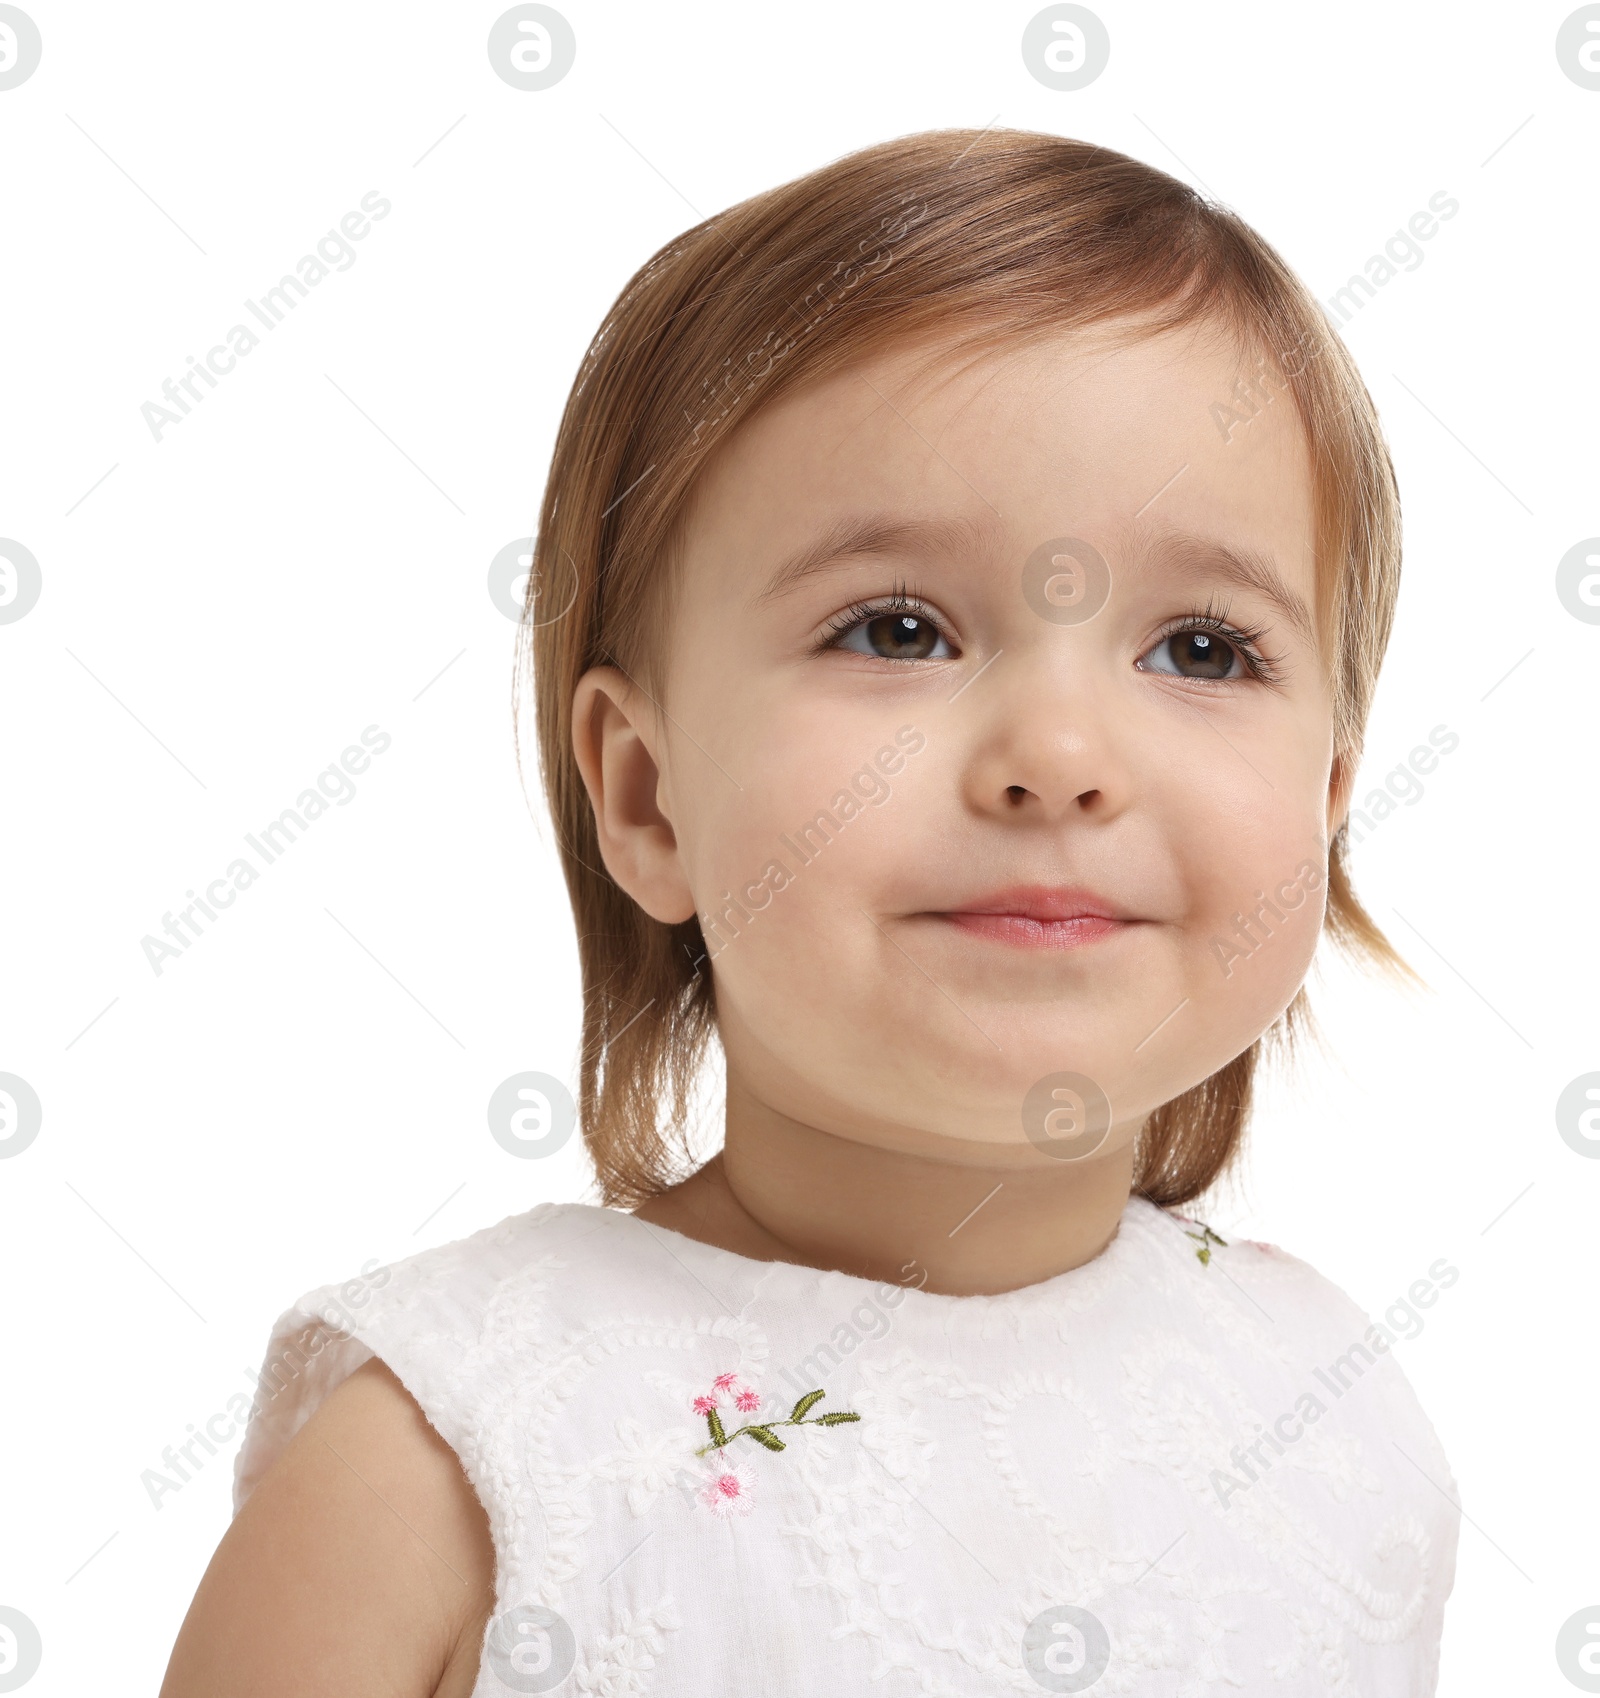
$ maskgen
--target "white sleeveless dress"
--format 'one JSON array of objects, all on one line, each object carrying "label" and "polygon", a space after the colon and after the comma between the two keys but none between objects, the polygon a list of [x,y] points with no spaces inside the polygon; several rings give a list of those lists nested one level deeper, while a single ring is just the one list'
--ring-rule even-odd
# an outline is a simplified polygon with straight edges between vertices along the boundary
[{"label": "white sleeveless dress", "polygon": [[235,1512],[321,1398],[374,1354],[392,1369],[459,1457],[486,1510],[497,1554],[497,1591],[474,1698],[518,1692],[699,1698],[948,1698],[1083,1691],[1144,1697],[1427,1698],[1435,1692],[1444,1605],[1453,1580],[1460,1518],[1449,1464],[1381,1329],[1309,1265],[1268,1244],[1233,1239],[1134,1196],[1108,1248],[1085,1265],[1008,1294],[963,1297],[741,1256],[595,1204],[548,1204],[361,1278],[308,1293],[277,1322],[235,1474]]}]

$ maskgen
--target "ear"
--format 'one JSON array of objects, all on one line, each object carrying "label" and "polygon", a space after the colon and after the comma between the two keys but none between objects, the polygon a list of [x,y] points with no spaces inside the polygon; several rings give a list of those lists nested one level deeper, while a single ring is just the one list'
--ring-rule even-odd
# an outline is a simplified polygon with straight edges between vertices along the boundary
[{"label": "ear", "polygon": [[1327,806],[1327,833],[1330,841],[1345,823],[1349,810],[1360,753],[1357,749],[1345,755],[1335,755],[1331,766]]},{"label": "ear", "polygon": [[602,665],[588,670],[579,681],[573,701],[572,736],[575,755],[595,816],[600,853],[613,879],[654,919],[671,925],[693,917],[697,909],[679,858],[660,755],[660,733],[651,700],[619,669]]}]

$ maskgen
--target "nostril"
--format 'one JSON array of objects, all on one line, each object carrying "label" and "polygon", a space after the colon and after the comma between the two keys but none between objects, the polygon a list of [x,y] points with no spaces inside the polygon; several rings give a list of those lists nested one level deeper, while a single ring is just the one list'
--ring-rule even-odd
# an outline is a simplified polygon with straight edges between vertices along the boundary
[{"label": "nostril", "polygon": [[1012,785],[1007,787],[1008,800],[1014,804],[1021,804],[1027,793],[1025,787],[1018,785]]}]

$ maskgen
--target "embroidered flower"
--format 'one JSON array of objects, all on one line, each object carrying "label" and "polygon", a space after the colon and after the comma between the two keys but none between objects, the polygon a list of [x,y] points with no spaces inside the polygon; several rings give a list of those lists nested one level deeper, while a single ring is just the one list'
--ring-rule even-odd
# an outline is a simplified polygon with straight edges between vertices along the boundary
[{"label": "embroidered flower", "polygon": [[691,1407],[696,1414],[707,1418],[723,1407],[723,1398],[727,1398],[732,1407],[743,1413],[753,1413],[761,1407],[761,1397],[753,1388],[748,1386],[735,1372],[719,1374],[713,1381],[711,1391],[694,1398]]},{"label": "embroidered flower", "polygon": [[1151,1674],[1164,1670],[1183,1668],[1183,1653],[1170,1617],[1152,1612],[1144,1612],[1125,1625],[1117,1642],[1117,1655],[1103,1677],[1107,1694],[1133,1694],[1149,1690]]},{"label": "embroidered flower", "polygon": [[587,1694],[640,1694],[651,1690],[651,1672],[666,1648],[665,1632],[678,1629],[682,1624],[681,1616],[669,1596],[651,1608],[637,1612],[622,1610],[615,1633],[601,1635],[590,1654],[580,1660],[572,1678],[578,1689]]},{"label": "embroidered flower", "polygon": [[648,1434],[637,1420],[625,1416],[616,1423],[617,1434],[622,1443],[621,1449],[596,1461],[595,1472],[599,1477],[624,1483],[630,1509],[635,1516],[647,1514],[657,1495],[676,1483],[681,1465],[681,1448],[686,1431],[682,1426],[660,1434]]},{"label": "embroidered flower", "polygon": [[788,1447],[773,1431],[774,1427],[813,1425],[831,1426],[861,1420],[855,1412],[828,1412],[812,1417],[808,1412],[827,1394],[821,1389],[811,1391],[795,1403],[788,1418],[769,1418],[744,1424],[729,1434],[720,1415],[723,1397],[727,1397],[732,1408],[743,1414],[757,1413],[764,1406],[762,1395],[731,1372],[716,1376],[711,1391],[693,1398],[691,1408],[706,1419],[710,1441],[696,1450],[695,1455],[703,1457],[709,1450],[718,1453],[710,1466],[712,1472],[698,1494],[700,1502],[720,1516],[749,1513],[756,1474],[745,1464],[724,1462],[721,1454],[734,1440],[747,1434],[766,1450],[779,1453]]},{"label": "embroidered flower", "polygon": [[750,1513],[754,1504],[755,1470],[745,1463],[719,1463],[698,1493],[699,1501],[721,1520]]},{"label": "embroidered flower", "polygon": [[860,1442],[876,1459],[886,1473],[905,1487],[914,1497],[930,1474],[933,1460],[938,1448],[936,1440],[909,1399],[880,1397],[872,1423],[863,1432]]}]

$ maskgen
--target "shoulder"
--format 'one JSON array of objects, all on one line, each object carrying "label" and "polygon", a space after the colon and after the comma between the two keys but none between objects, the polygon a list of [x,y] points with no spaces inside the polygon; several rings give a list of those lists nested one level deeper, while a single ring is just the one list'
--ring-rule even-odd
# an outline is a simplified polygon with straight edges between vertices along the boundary
[{"label": "shoulder", "polygon": [[[606,1258],[590,1248],[615,1236],[617,1212],[594,1205],[546,1203],[453,1242],[432,1247],[379,1268],[369,1263],[356,1276],[307,1291],[279,1316],[269,1332],[253,1408],[235,1464],[234,1501],[236,1513],[306,1421],[330,1395],[370,1359],[379,1358],[473,1474],[475,1417],[469,1368],[487,1344],[507,1334],[525,1337],[547,1323],[553,1298],[570,1285],[573,1268],[603,1267]],[[581,1309],[582,1292],[569,1300]]]},{"label": "shoulder", "polygon": [[1225,1235],[1209,1221],[1171,1206],[1147,1209],[1146,1216],[1162,1223],[1156,1229],[1202,1266],[1209,1266],[1214,1258],[1232,1274],[1243,1273],[1252,1278],[1338,1306],[1352,1302],[1341,1289],[1309,1263],[1273,1242],[1248,1238],[1232,1230]]},{"label": "shoulder", "polygon": [[[380,1694],[468,1694],[476,1677],[480,1644],[493,1597],[494,1549],[484,1512],[456,1457],[394,1375],[373,1359],[346,1377],[318,1406],[271,1465],[219,1544],[174,1647],[162,1698],[183,1698],[223,1690],[244,1698],[286,1690],[359,1698]],[[285,1635],[282,1623],[292,1618],[298,1629]]]},{"label": "shoulder", "polygon": [[1171,1209],[1158,1211],[1179,1230],[1178,1243],[1192,1242],[1198,1261],[1208,1262],[1213,1253],[1230,1277],[1248,1280],[1251,1291],[1271,1292],[1296,1305],[1303,1320],[1325,1323],[1356,1338],[1371,1330],[1382,1344],[1393,1343],[1397,1330],[1385,1321],[1398,1321],[1401,1331],[1410,1331],[1403,1312],[1414,1307],[1431,1308],[1459,1278],[1459,1271],[1444,1255],[1434,1259],[1385,1310],[1385,1319],[1375,1320],[1333,1278],[1276,1243],[1237,1235],[1221,1236],[1211,1226]]},{"label": "shoulder", "polygon": [[[513,1337],[542,1311],[541,1293],[560,1283],[574,1250],[612,1212],[581,1204],[544,1204],[468,1236],[307,1292],[281,1314],[271,1330],[244,1439],[235,1460],[234,1515],[179,1638],[164,1698],[214,1691],[254,1692],[222,1671],[245,1666],[272,1670],[271,1689],[347,1695],[470,1692],[494,1589],[495,1556],[478,1422],[481,1389],[464,1369],[498,1328]],[[307,1625],[289,1651],[316,1660],[291,1668],[274,1636],[290,1614]]]},{"label": "shoulder", "polygon": [[[1273,1242],[1217,1233],[1195,1219],[1164,1209],[1178,1245],[1209,1252],[1209,1267],[1226,1277],[1210,1294],[1209,1309],[1213,1317],[1225,1312],[1232,1317],[1226,1331],[1264,1366],[1270,1358],[1293,1372],[1302,1391],[1359,1419],[1368,1419],[1388,1450],[1391,1441],[1417,1446],[1438,1481],[1454,1490],[1450,1468],[1436,1432],[1407,1377],[1401,1358],[1426,1325],[1426,1314],[1459,1279],[1459,1270],[1444,1256],[1437,1257],[1374,1316],[1325,1272]],[[1364,1388],[1359,1398],[1346,1397],[1359,1384]]]},{"label": "shoulder", "polygon": [[1299,1328],[1332,1325],[1346,1331],[1356,1322],[1366,1325],[1365,1316],[1345,1291],[1311,1264],[1274,1242],[1248,1238],[1230,1229],[1225,1234],[1207,1220],[1176,1208],[1166,1207],[1149,1211],[1160,1223],[1156,1229],[1169,1241],[1175,1253],[1191,1266],[1217,1272],[1265,1314],[1271,1311],[1265,1300],[1275,1297],[1280,1309],[1287,1309]]}]

